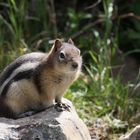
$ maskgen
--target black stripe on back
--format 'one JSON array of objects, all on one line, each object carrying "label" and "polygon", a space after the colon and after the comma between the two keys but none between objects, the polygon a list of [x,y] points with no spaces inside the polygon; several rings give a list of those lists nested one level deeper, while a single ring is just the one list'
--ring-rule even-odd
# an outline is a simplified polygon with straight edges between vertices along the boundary
[{"label": "black stripe on back", "polygon": [[39,69],[38,71],[38,67],[37,67],[34,73],[33,79],[34,83],[35,84],[37,89],[40,94],[41,92],[41,82],[40,79],[41,81],[40,76],[41,74]]},{"label": "black stripe on back", "polygon": [[14,77],[6,84],[1,93],[1,96],[5,96],[8,90],[12,83],[23,79],[30,79],[32,76],[34,69],[30,69],[30,70],[20,72],[16,75],[14,76],[16,77]]},{"label": "black stripe on back", "polygon": [[12,74],[14,70],[23,64],[22,62],[17,62],[19,63],[15,63],[14,65],[10,65],[5,69],[6,70],[2,72],[4,73],[1,73],[0,78],[0,85],[2,85],[5,80]]},{"label": "black stripe on back", "polygon": [[5,70],[1,73],[0,78],[0,85],[2,85],[5,80],[9,78],[8,77],[12,74],[14,70],[21,66],[23,64],[29,62],[34,62],[38,61],[36,62],[40,61],[41,57],[33,56],[28,56],[30,57],[22,58],[22,57],[17,59],[17,60],[14,61],[16,62],[9,64],[11,65],[7,66]]}]

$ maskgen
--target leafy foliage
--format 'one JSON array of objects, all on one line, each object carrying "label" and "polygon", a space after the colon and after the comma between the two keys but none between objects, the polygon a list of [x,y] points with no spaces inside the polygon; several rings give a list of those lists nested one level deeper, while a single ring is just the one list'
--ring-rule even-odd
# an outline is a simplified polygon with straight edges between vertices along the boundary
[{"label": "leafy foliage", "polygon": [[[117,124],[122,126],[121,121],[127,122],[133,124],[133,119],[139,111],[140,100],[133,93],[135,89],[139,86],[139,76],[136,80],[136,83],[128,83],[124,85],[121,81],[120,75],[114,78],[112,70],[116,66],[113,64],[120,47],[125,52],[125,56],[132,54],[139,54],[140,51],[139,46],[140,43],[139,38],[140,30],[139,17],[140,11],[139,6],[140,4],[138,0],[134,0],[132,5],[128,2],[117,1],[109,0],[98,1],[94,3],[90,0],[86,1],[81,1],[77,0],[68,2],[63,1],[63,5],[57,1],[53,0],[25,1],[8,0],[6,1],[2,0],[0,3],[0,26],[0,68],[1,70],[15,58],[27,52],[40,50],[41,51],[47,51],[49,46],[49,41],[57,37],[65,39],[72,37],[82,52],[83,58],[83,73],[78,80],[67,92],[65,96],[73,101],[80,115],[87,124],[91,125],[94,118],[109,116],[108,122],[120,122]],[[117,128],[117,125],[111,125],[113,130]],[[125,127],[126,123],[123,123]]]}]

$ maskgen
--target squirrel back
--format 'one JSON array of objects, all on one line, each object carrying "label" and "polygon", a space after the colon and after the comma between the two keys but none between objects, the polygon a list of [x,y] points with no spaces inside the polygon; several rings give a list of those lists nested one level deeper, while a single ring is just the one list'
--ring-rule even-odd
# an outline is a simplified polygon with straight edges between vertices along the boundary
[{"label": "squirrel back", "polygon": [[[18,116],[20,114],[30,110],[41,110],[53,105],[55,102],[59,103],[63,102],[61,100],[64,93],[73,82],[79,75],[81,68],[82,63],[82,59],[80,55],[80,50],[76,47],[71,39],[67,42],[62,43],[60,40],[56,40],[52,48],[48,54],[44,53],[32,53],[24,55],[18,58],[12,63],[6,67],[0,76],[0,100],[2,100],[3,105],[0,109],[0,116],[11,117],[13,118]],[[6,109],[10,113],[4,113]]]}]

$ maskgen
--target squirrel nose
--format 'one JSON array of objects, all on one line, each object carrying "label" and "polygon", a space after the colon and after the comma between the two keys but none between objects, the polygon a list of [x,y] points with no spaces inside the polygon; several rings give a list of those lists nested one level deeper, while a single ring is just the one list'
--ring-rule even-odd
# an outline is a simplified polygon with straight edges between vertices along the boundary
[{"label": "squirrel nose", "polygon": [[75,62],[74,63],[73,61],[72,66],[75,70],[78,66],[79,65]]}]

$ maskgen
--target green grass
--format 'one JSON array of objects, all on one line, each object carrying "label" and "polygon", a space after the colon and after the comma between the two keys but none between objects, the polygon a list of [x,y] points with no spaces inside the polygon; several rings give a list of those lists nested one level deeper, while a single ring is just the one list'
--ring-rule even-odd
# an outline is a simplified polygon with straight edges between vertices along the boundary
[{"label": "green grass", "polygon": [[[89,37],[94,41],[90,44],[94,44],[93,47],[96,51],[92,50],[92,48],[88,51],[86,55],[88,56],[90,60],[89,64],[84,65],[84,75],[80,77],[78,81],[74,84],[68,92],[67,91],[66,97],[73,101],[76,107],[78,112],[83,119],[87,124],[92,125],[94,118],[102,118],[108,123],[111,128],[113,133],[119,132],[123,131],[122,128],[127,130],[129,123],[129,129],[133,124],[132,119],[139,110],[140,103],[140,99],[134,96],[129,97],[133,91],[129,83],[124,85],[121,81],[120,75],[114,78],[112,74],[113,65],[113,61],[118,49],[118,40],[117,35],[111,39],[110,36],[111,36],[112,28],[111,15],[113,11],[109,10],[113,8],[112,1],[106,1],[104,4],[105,13],[104,15],[105,31],[103,35],[99,35],[101,34],[97,30],[93,30],[93,36]],[[110,122],[108,119],[104,119],[108,115]],[[114,120],[118,120],[116,124],[114,124]],[[134,87],[137,85],[133,85]]]},{"label": "green grass", "polygon": [[[140,101],[138,97],[134,96],[133,92],[138,84],[139,82],[139,76],[136,81],[133,85],[130,83],[124,85],[121,81],[120,76],[114,77],[112,74],[112,69],[115,67],[114,62],[118,49],[119,44],[118,39],[118,29],[119,24],[114,28],[112,18],[114,10],[114,6],[113,0],[104,0],[102,2],[103,10],[99,12],[102,21],[101,25],[102,29],[98,27],[86,28],[86,32],[75,39],[78,46],[81,50],[83,57],[83,72],[79,78],[71,87],[66,93],[65,97],[71,100],[75,106],[81,118],[90,126],[96,118],[101,118],[107,122],[112,129],[113,134],[114,133],[122,131],[121,127],[125,127],[127,130],[127,122],[131,128],[134,122],[132,121],[135,116],[139,111]],[[25,53],[32,51],[36,51],[41,48],[43,50],[48,50],[48,41],[55,38],[60,30],[57,26],[56,21],[54,5],[56,3],[50,3],[47,8],[45,7],[44,0],[37,1],[36,6],[37,10],[33,12],[35,13],[29,16],[28,10],[29,8],[29,3],[26,1],[21,1],[18,6],[15,0],[8,0],[7,3],[2,2],[10,8],[7,13],[9,18],[7,20],[4,16],[0,15],[0,71],[14,59],[19,56]],[[84,12],[78,12],[74,9],[67,8],[69,9],[67,15],[70,19],[68,20],[64,18],[63,21],[67,20],[66,25],[68,32],[65,32],[64,39],[72,35],[76,32],[81,31],[80,26],[82,20],[93,19],[92,14],[88,14]],[[115,126],[113,121],[120,120],[116,125]],[[52,18],[52,12],[54,15]],[[112,37],[112,31],[114,34]]]}]

